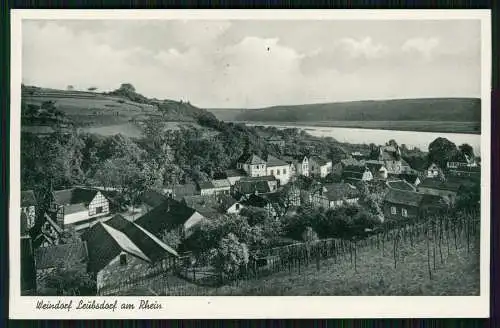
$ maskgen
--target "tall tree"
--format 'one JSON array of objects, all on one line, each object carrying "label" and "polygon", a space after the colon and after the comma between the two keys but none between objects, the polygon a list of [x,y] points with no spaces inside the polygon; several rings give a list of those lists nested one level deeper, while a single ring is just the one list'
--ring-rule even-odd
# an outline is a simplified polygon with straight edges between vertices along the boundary
[{"label": "tall tree", "polygon": [[449,140],[445,138],[439,137],[432,142],[429,146],[428,159],[429,163],[436,163],[441,167],[445,167],[447,162],[453,155],[457,150],[457,148],[455,144]]}]

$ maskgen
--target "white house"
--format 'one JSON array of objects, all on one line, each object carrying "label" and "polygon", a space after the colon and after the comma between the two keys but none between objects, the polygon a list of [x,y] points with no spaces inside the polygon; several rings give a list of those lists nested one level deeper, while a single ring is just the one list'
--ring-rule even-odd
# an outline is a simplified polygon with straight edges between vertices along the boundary
[{"label": "white house", "polygon": [[224,172],[226,177],[232,187],[237,181],[238,181],[242,178],[247,176],[247,173],[241,169],[229,169]]},{"label": "white house", "polygon": [[425,174],[427,178],[438,178],[441,174],[442,176],[442,171],[437,164],[433,163],[427,169]]},{"label": "white house", "polygon": [[266,163],[263,159],[258,156],[254,154],[245,154],[240,157],[237,163],[237,168],[243,170],[251,177],[258,177],[267,175],[266,168]]},{"label": "white house", "polygon": [[290,170],[290,165],[286,162],[282,160],[271,155],[268,155],[266,163],[266,171],[268,176],[273,176],[280,181],[280,184],[283,185],[287,184],[289,182],[291,173]]},{"label": "white house", "polygon": [[310,172],[309,163],[309,158],[308,160],[307,156],[303,156],[298,160],[296,169],[297,175],[309,176]]},{"label": "white house", "polygon": [[98,190],[79,188],[61,190],[52,192],[52,209],[57,211],[57,220],[62,222],[56,222],[65,225],[81,223],[106,215],[110,212],[108,199]]},{"label": "white house", "polygon": [[329,174],[332,173],[332,161],[330,160],[325,159],[319,156],[311,156],[309,160],[310,172],[312,175],[317,176],[324,178],[325,177]]}]

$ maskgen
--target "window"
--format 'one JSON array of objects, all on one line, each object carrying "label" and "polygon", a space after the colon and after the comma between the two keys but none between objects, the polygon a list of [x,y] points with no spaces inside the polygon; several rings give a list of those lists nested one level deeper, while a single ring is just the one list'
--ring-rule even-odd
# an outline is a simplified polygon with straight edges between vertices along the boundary
[{"label": "window", "polygon": [[407,210],[403,208],[402,211],[402,215],[403,217],[407,217],[408,215]]},{"label": "window", "polygon": [[271,175],[274,175],[274,170],[269,171],[271,172]]},{"label": "window", "polygon": [[236,210],[239,210],[240,208],[240,204],[236,203],[235,206]]},{"label": "window", "polygon": [[286,169],[283,169],[283,174],[286,175]]},{"label": "window", "polygon": [[127,263],[127,261],[126,254],[121,254],[120,257],[120,265],[126,265]]},{"label": "window", "polygon": [[96,208],[96,214],[100,214],[103,213],[103,207],[101,206],[97,207]]},{"label": "window", "polygon": [[280,175],[280,170],[278,168],[277,173],[277,175]]},{"label": "window", "polygon": [[397,207],[391,207],[391,214],[395,215],[397,213],[396,208]]}]

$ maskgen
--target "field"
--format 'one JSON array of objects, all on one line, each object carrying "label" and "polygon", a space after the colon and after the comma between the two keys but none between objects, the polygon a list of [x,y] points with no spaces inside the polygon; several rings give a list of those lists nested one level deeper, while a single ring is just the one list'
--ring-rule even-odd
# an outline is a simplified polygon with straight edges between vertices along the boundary
[{"label": "field", "polygon": [[[60,90],[44,90],[35,94],[23,93],[22,99],[25,104],[41,105],[45,101],[54,101],[58,109],[63,112],[79,131],[106,136],[114,135],[119,133],[132,138],[142,137],[142,123],[150,119],[162,121],[165,130],[194,129],[192,128],[203,129],[211,137],[214,133],[198,125],[193,117],[187,112],[183,112],[189,110],[179,103],[172,101],[168,102],[167,111],[160,112],[156,106],[134,102],[123,98],[94,93],[64,91]],[[39,134],[50,133],[54,130],[50,123],[32,122],[23,125],[22,130],[24,132]]]},{"label": "field", "polygon": [[246,123],[254,125],[269,125],[302,126],[331,127],[350,128],[373,129],[407,131],[428,132],[456,133],[477,134],[481,134],[481,127],[479,122],[445,122],[423,121],[319,121],[297,122],[268,122],[248,121],[244,122],[236,121],[232,121],[235,123]]}]

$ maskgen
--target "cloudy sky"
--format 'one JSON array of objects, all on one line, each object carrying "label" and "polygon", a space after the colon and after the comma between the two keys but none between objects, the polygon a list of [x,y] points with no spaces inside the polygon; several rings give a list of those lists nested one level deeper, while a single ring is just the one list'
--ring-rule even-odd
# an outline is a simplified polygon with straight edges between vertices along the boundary
[{"label": "cloudy sky", "polygon": [[438,97],[480,97],[480,22],[471,20],[397,21],[238,21],[94,20],[76,20],[40,21],[23,21],[23,83],[43,87],[64,88],[70,84],[81,90],[93,86],[105,91],[115,89],[123,82],[132,83],[140,94],[161,99],[189,100],[195,105],[206,108],[239,107],[253,108],[276,105],[376,99]]}]

